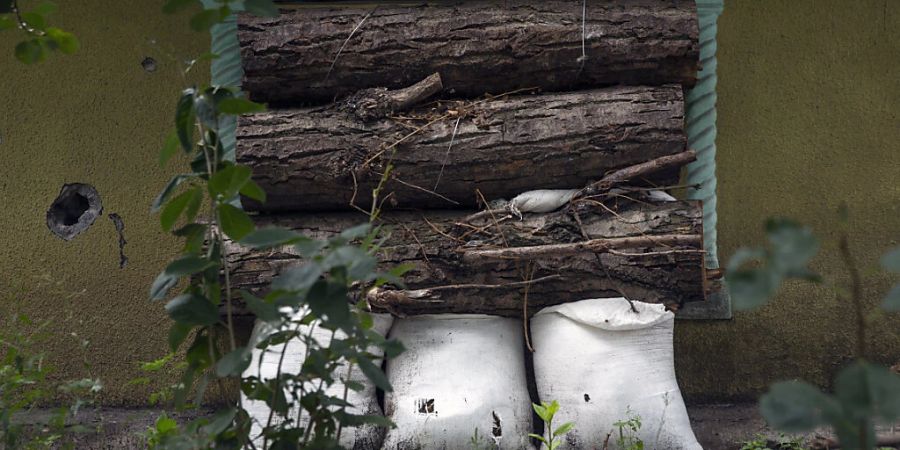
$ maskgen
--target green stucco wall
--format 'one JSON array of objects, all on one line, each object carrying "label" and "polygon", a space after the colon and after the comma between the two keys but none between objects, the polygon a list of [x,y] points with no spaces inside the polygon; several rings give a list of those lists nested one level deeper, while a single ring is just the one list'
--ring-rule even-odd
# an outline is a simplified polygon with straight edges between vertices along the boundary
[{"label": "green stucco wall", "polygon": [[[46,348],[59,377],[83,377],[81,352],[72,332],[90,341],[88,357],[93,373],[104,382],[103,401],[113,404],[146,402],[148,389],[125,384],[139,374],[138,363],[163,356],[168,322],[160,304],[147,301],[147,286],[177,249],[176,242],[163,234],[148,205],[170,174],[158,167],[157,153],[165,136],[173,126],[174,106],[180,89],[188,82],[181,75],[179,62],[208,49],[208,35],[190,32],[187,15],[165,16],[158,1],[92,1],[56,2],[60,10],[50,18],[51,22],[78,35],[83,49],[73,56],[54,55],[41,65],[26,66],[13,59],[13,47],[22,35],[9,31],[0,33],[0,213],[0,321],[4,327],[15,300],[35,319],[53,318],[55,327]],[[104,213],[91,228],[68,243],[50,234],[45,224],[45,212],[66,182],[82,182],[94,185],[102,197]],[[107,214],[116,212],[124,219],[128,267],[119,270],[117,236]],[[18,289],[46,275],[56,282],[17,295]],[[157,71],[148,74],[140,64],[149,55],[157,60]],[[198,67],[199,76],[208,74],[208,68]],[[39,2],[23,1],[25,7]]]},{"label": "green stucco wall", "polygon": [[[0,154],[2,161],[0,224],[3,257],[0,261],[0,313],[7,314],[14,295],[32,317],[56,319],[57,331],[47,346],[61,377],[83,375],[77,342],[67,333],[74,332],[91,341],[88,360],[105,385],[103,401],[108,404],[144,404],[149,389],[125,385],[139,374],[137,363],[162,356],[168,323],[159,304],[146,300],[147,285],[178,247],[162,234],[148,207],[169,173],[156,165],[157,150],[170,126],[177,91],[185,85],[176,61],[204,51],[208,37],[188,31],[186,16],[162,16],[157,2],[81,1],[61,3],[55,22],[79,35],[83,48],[76,56],[56,56],[36,67],[24,67],[11,57],[16,34],[0,32]],[[768,215],[786,214],[808,223],[826,240],[837,236],[836,207],[842,200],[851,205],[854,253],[867,267],[874,266],[883,249],[900,239],[900,2],[889,0],[728,0],[719,24],[719,122],[718,157],[720,258],[725,262],[739,245],[762,240],[761,224]],[[753,397],[774,380],[801,376],[824,384],[851,352],[850,306],[838,303],[830,288],[790,284],[773,304],[753,313],[738,312],[731,322],[678,322],[676,333],[676,364],[683,391],[693,401]],[[115,230],[105,214],[83,235],[67,243],[51,235],[44,223],[46,210],[64,182],[90,182],[101,192],[106,213],[117,212],[125,220],[129,266],[119,270]],[[874,347],[882,362],[900,362],[900,318],[875,317]],[[833,242],[828,240],[815,268],[843,281]],[[891,282],[886,276],[868,276],[866,295],[875,303]],[[16,296],[16,289],[46,274],[60,283]],[[147,73],[139,64],[147,55],[157,59],[157,72]]]},{"label": "green stucco wall", "polygon": [[[725,0],[725,10],[719,20],[718,61],[718,243],[723,264],[740,245],[762,243],[762,222],[771,215],[787,215],[810,225],[826,241],[814,268],[834,280],[846,283],[834,244],[839,229],[836,210],[842,200],[850,205],[853,252],[863,266],[874,270],[866,279],[866,295],[871,303],[878,302],[890,285],[890,277],[874,274],[878,259],[887,247],[900,244],[900,2],[888,0]],[[852,312],[848,304],[837,302],[832,287],[790,282],[772,304],[754,312],[736,312],[732,322],[679,322],[676,329],[676,366],[682,389],[689,400],[708,400],[755,396],[774,380],[799,377],[825,384],[850,354],[854,337],[850,327]],[[882,363],[900,362],[900,315],[873,317],[873,349]]]}]

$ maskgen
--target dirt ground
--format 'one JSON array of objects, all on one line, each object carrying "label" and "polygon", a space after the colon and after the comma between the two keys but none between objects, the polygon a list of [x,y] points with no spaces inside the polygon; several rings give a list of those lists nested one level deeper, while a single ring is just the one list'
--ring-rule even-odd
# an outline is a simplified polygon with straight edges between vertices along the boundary
[{"label": "dirt ground", "polygon": [[[767,427],[755,404],[714,404],[689,406],[688,410],[696,437],[705,450],[736,450],[740,448],[740,443],[761,435],[777,441],[781,436]],[[75,448],[80,450],[119,449],[145,449],[143,434],[155,421],[161,411],[151,408],[137,409],[115,408],[105,408],[101,410],[87,410],[79,413],[79,423],[97,431],[96,433],[86,433],[78,436]],[[41,421],[49,414],[45,411],[34,411],[26,418],[21,418],[30,422]],[[174,416],[178,420],[187,420],[210,411],[198,411]],[[815,437],[818,433],[811,433],[806,439]]]}]

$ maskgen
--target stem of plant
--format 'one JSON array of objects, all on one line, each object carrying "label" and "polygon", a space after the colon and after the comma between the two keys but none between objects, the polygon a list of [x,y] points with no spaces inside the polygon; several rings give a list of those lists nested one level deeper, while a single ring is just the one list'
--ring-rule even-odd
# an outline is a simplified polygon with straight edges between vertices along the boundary
[{"label": "stem of plant", "polygon": [[[867,342],[865,314],[862,289],[862,278],[854,258],[850,250],[849,239],[845,230],[841,235],[839,242],[839,248],[841,256],[845,264],[849,274],[851,282],[851,297],[855,312],[857,337],[856,356],[856,360],[865,360],[867,356]],[[860,438],[860,448],[868,450],[870,447],[868,440],[868,421],[863,417],[858,426],[858,431]],[[860,381],[865,384],[865,379]]]}]

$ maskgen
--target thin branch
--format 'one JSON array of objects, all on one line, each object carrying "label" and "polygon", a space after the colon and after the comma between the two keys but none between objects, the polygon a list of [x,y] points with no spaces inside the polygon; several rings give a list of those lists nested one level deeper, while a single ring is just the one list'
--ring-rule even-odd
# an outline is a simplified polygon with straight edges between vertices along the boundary
[{"label": "thin branch", "polygon": [[339,57],[347,44],[352,38],[357,31],[362,25],[377,9],[379,5],[376,5],[373,9],[360,20],[355,27],[348,36],[339,49],[326,75],[325,79],[327,80],[332,72]]},{"label": "thin branch", "polygon": [[[608,253],[612,250],[624,248],[635,248],[657,246],[661,245],[672,246],[698,245],[702,244],[702,236],[698,235],[669,234],[650,237],[630,237],[593,239],[581,242],[561,244],[554,244],[508,248],[477,250],[463,250],[462,260],[472,262],[488,259],[533,259],[545,257],[555,257],[573,255],[581,253]],[[698,249],[689,252],[696,253],[703,252]]]}]

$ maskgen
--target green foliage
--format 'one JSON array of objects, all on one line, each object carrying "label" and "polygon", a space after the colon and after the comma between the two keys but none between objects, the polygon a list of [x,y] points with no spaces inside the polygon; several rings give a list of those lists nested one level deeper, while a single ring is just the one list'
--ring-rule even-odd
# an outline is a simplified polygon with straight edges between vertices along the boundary
[{"label": "green foliage", "polygon": [[566,423],[556,428],[553,428],[553,419],[560,407],[558,402],[555,400],[550,403],[544,402],[540,404],[532,404],[533,409],[543,422],[547,437],[542,436],[535,434],[529,434],[529,436],[541,442],[542,448],[546,447],[549,450],[554,450],[560,446],[563,442],[562,440],[565,435],[573,429],[575,424],[571,422]]},{"label": "green foliage", "polygon": [[53,3],[45,2],[28,11],[22,11],[19,7],[17,0],[0,0],[0,31],[12,29],[17,29],[25,35],[25,39],[21,41],[15,46],[14,53],[16,58],[24,64],[34,64],[45,60],[51,52],[57,51],[66,54],[72,54],[78,51],[80,44],[77,38],[73,34],[56,27],[47,26],[47,17],[57,10]]},{"label": "green foliage", "polygon": [[799,439],[792,439],[788,438],[782,434],[777,441],[772,441],[761,435],[757,436],[753,439],[742,443],[740,450],[807,450],[802,444]]},{"label": "green foliage", "polygon": [[[841,370],[833,382],[833,393],[823,393],[817,387],[802,381],[776,382],[760,400],[761,412],[771,426],[786,432],[803,432],[822,426],[830,426],[838,436],[842,449],[872,450],[876,441],[874,427],[876,423],[900,420],[900,377],[886,368],[867,362],[867,307],[862,295],[862,275],[851,252],[847,228],[847,209],[842,206],[839,217],[845,229],[838,238],[838,247],[850,279],[850,285],[845,289],[838,290],[839,299],[851,301],[855,311],[855,318],[849,322],[856,332],[856,360]],[[787,220],[769,220],[767,231],[770,249],[740,249],[729,263],[729,273],[725,279],[736,308],[745,309],[761,306],[773,297],[783,280],[791,278],[820,282],[820,277],[809,270],[806,265],[816,254],[819,244],[809,229]],[[900,249],[894,249],[881,257],[881,266],[887,271],[900,272]],[[887,295],[882,305],[888,311],[900,310],[900,286],[895,286]],[[747,267],[747,263],[752,261],[755,265]]]},{"label": "green foliage", "polygon": [[618,421],[613,424],[617,429],[616,436],[616,445],[619,450],[644,450],[644,442],[636,436],[642,425],[640,416],[634,415],[629,409],[626,414],[628,419]]},{"label": "green foliage", "polygon": [[820,280],[819,276],[808,269],[807,265],[810,259],[815,256],[819,248],[818,240],[813,236],[810,229],[788,219],[769,219],[765,226],[769,243],[769,248],[740,248],[729,262],[726,273],[726,280],[734,308],[741,310],[752,309],[763,305],[774,295],[783,281],[789,279],[803,279],[815,282]]},{"label": "green foliage", "polygon": [[[46,355],[38,350],[49,333],[53,321],[34,322],[26,315],[14,313],[9,315],[9,320],[0,326],[0,398],[0,448],[11,450],[22,448],[32,449],[49,448],[71,448],[72,444],[67,435],[80,430],[66,427],[66,420],[77,415],[81,408],[92,403],[102,388],[100,381],[91,377],[61,382],[50,382],[51,369],[46,362]],[[15,417],[32,409],[39,403],[54,400],[54,395],[65,399],[63,406],[56,408],[46,424],[24,424]],[[84,350],[90,344],[85,341],[78,341]]]},{"label": "green foliage", "polygon": [[[368,287],[397,281],[404,268],[382,273],[376,270],[375,236],[382,231],[365,224],[347,230],[329,239],[314,240],[287,229],[273,228],[256,229],[250,216],[238,206],[242,196],[264,203],[266,193],[253,181],[251,168],[227,160],[219,128],[228,116],[265,111],[265,106],[242,97],[236,88],[215,86],[185,88],[179,96],[174,117],[175,128],[164,143],[159,160],[164,165],[182,154],[188,169],[170,180],[153,202],[152,210],[160,213],[160,228],[183,240],[182,254],[166,267],[151,285],[150,299],[167,301],[164,308],[173,322],[169,335],[170,350],[184,352],[181,380],[173,388],[155,394],[154,401],[170,402],[179,409],[198,405],[209,382],[224,379],[236,380],[247,398],[264,402],[273,410],[270,417],[258,423],[262,435],[250,436],[254,419],[239,405],[211,417],[180,425],[164,414],[146,435],[150,448],[182,449],[229,448],[336,448],[342,428],[365,425],[392,426],[385,417],[350,414],[345,396],[329,395],[328,388],[341,380],[334,378],[339,368],[357,369],[381,389],[392,390],[381,368],[373,362],[372,348],[380,348],[386,357],[394,357],[404,349],[397,341],[389,341],[371,329],[373,322],[369,314],[357,306]],[[304,259],[304,264],[287,269],[274,280],[268,294],[261,298],[243,291],[239,294],[260,322],[252,342],[245,346],[236,345],[232,305],[237,296],[232,290],[226,248],[230,241],[258,250],[292,246]],[[290,341],[303,342],[307,355],[299,373],[278,372],[274,377],[244,376],[254,349],[263,351]],[[192,28],[204,31],[236,10],[267,14],[278,13],[271,1],[224,1],[191,16]],[[304,326],[332,331],[331,345],[323,346],[308,333],[300,332]],[[197,3],[186,0],[171,0],[164,5],[166,13],[182,10]],[[158,371],[172,359],[168,357],[144,365],[145,370]],[[362,390],[360,383],[345,383],[346,389]]]}]

